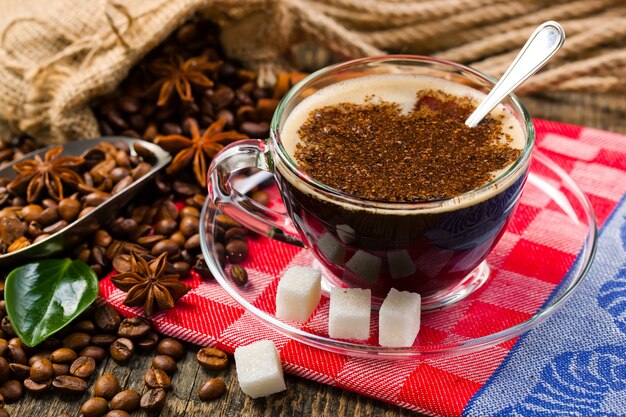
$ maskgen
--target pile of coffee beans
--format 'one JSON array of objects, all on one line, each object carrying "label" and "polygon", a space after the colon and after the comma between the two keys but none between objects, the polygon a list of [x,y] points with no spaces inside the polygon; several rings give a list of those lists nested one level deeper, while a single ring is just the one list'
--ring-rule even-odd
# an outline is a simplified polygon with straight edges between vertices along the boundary
[{"label": "pile of coffee beans", "polygon": [[0,169],[4,168],[8,163],[21,158],[28,153],[38,148],[36,143],[33,138],[26,134],[21,134],[12,137],[8,142],[0,141]]},{"label": "pile of coffee beans", "polygon": [[[145,159],[131,153],[127,144],[123,142],[102,142],[97,145],[66,165],[60,163],[58,172],[73,171],[82,182],[69,183],[67,180],[62,182],[61,190],[54,190],[60,195],[51,195],[50,188],[46,182],[55,182],[50,178],[37,174],[28,180],[17,182],[4,178],[0,178],[0,254],[14,252],[45,239],[68,226],[72,222],[86,215],[113,195],[120,192],[152,169],[152,164]],[[38,182],[41,191],[36,195],[29,195],[32,182]],[[64,155],[55,153],[59,148],[54,148],[46,154],[53,152],[55,160],[61,161]],[[38,163],[47,169],[50,164],[40,159]]]}]

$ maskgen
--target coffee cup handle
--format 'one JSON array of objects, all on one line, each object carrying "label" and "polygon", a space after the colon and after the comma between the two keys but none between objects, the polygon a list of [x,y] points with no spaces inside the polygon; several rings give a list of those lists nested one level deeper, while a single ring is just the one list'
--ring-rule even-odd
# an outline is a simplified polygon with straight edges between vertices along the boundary
[{"label": "coffee cup handle", "polygon": [[262,235],[294,245],[304,247],[304,244],[297,235],[286,230],[291,221],[287,214],[270,209],[258,203],[233,187],[231,180],[232,174],[243,169],[252,168],[258,168],[273,174],[272,166],[266,152],[266,142],[262,140],[249,139],[236,142],[225,147],[214,157],[208,171],[208,193],[211,200],[220,210],[246,227]]}]

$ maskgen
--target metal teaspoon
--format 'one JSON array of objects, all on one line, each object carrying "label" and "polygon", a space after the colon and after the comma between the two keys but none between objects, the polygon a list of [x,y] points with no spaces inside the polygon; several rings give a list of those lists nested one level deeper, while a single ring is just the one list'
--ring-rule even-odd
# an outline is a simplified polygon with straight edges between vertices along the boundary
[{"label": "metal teaspoon", "polygon": [[476,127],[504,98],[545,65],[554,54],[560,49],[565,39],[565,34],[561,25],[554,21],[548,21],[537,27],[515,59],[501,78],[487,96],[465,122],[468,127]]}]

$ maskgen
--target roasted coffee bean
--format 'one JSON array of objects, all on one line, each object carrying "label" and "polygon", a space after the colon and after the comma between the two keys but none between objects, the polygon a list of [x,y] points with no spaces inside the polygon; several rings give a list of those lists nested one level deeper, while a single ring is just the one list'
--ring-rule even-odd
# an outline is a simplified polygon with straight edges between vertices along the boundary
[{"label": "roasted coffee bean", "polygon": [[151,165],[145,162],[142,162],[134,168],[132,169],[131,173],[131,177],[132,177],[134,181],[142,177],[147,174],[151,171],[152,167]]},{"label": "roasted coffee bean", "polygon": [[105,416],[106,417],[131,417],[130,414],[125,411],[121,410],[111,410],[113,411],[109,411]]},{"label": "roasted coffee bean", "polygon": [[226,386],[223,380],[219,378],[213,378],[206,381],[199,390],[198,393],[200,400],[205,402],[221,397],[226,391]]},{"label": "roasted coffee bean", "polygon": [[113,375],[109,373],[106,373],[97,378],[94,384],[94,395],[100,397],[110,400],[120,392],[120,385],[117,378]]},{"label": "roasted coffee bean", "polygon": [[119,193],[129,186],[133,181],[133,179],[129,176],[123,178],[117,182],[111,190],[111,194],[114,195]]},{"label": "roasted coffee bean", "polygon": [[40,205],[34,204],[30,204],[23,207],[20,211],[20,215],[25,221],[29,222],[33,222],[38,221],[39,217],[43,211],[43,209]]},{"label": "roasted coffee bean", "polygon": [[29,357],[28,361],[28,365],[31,366],[37,361],[41,359],[46,359],[50,360],[51,352],[46,350],[44,350],[36,353]]},{"label": "roasted coffee bean", "polygon": [[238,227],[232,227],[225,232],[225,237],[226,241],[231,241],[229,240],[237,239],[244,240],[246,237],[246,233],[245,229]]},{"label": "roasted coffee bean", "polygon": [[57,376],[64,375],[68,375],[70,366],[69,364],[61,364],[53,363],[54,374],[55,378]]},{"label": "roasted coffee bean", "polygon": [[88,346],[89,346],[91,339],[91,335],[81,332],[76,332],[66,336],[63,340],[63,346],[75,351],[79,351]]},{"label": "roasted coffee bean", "polygon": [[226,244],[225,249],[228,258],[231,263],[238,263],[243,262],[247,258],[248,252],[248,246],[244,241],[240,240],[232,240]]},{"label": "roasted coffee bean", "polygon": [[11,363],[10,362],[9,367],[11,371],[12,379],[22,381],[29,377],[31,368],[27,365],[25,365],[17,363]]},{"label": "roasted coffee bean", "polygon": [[[38,223],[34,221],[31,221],[28,225],[27,230],[26,232],[28,236],[32,238],[35,239],[44,234],[42,226]],[[34,239],[33,243],[35,243]]]},{"label": "roasted coffee bean", "polygon": [[113,240],[111,236],[107,231],[103,229],[99,229],[96,233],[94,239],[94,243],[98,246],[105,248],[107,248],[111,244]]},{"label": "roasted coffee bean", "polygon": [[58,391],[62,393],[69,394],[80,394],[84,392],[88,389],[88,385],[86,381],[78,377],[66,375],[62,375],[54,378],[52,384],[54,388]]},{"label": "roasted coffee bean", "polygon": [[96,191],[98,192],[93,192],[86,195],[82,198],[82,202],[85,207],[95,207],[100,205],[110,198],[111,194],[106,192],[100,191]]},{"label": "roasted coffee bean", "polygon": [[8,356],[11,362],[26,365],[28,364],[28,359],[26,354],[24,350],[21,345],[17,344],[13,344],[9,342],[9,354]]},{"label": "roasted coffee bean", "polygon": [[[109,173],[110,177],[114,183],[117,183],[123,179],[130,176],[130,170],[127,168],[120,166],[119,166],[115,168]],[[131,181],[132,183],[132,179],[131,177]]]},{"label": "roasted coffee bean", "polygon": [[84,356],[93,358],[98,365],[100,363],[106,358],[107,354],[105,350],[101,347],[97,346],[89,346],[85,348],[79,353],[80,356]]},{"label": "roasted coffee bean", "polygon": [[117,362],[125,362],[129,360],[133,356],[134,352],[134,346],[133,342],[129,339],[125,338],[118,338],[110,345],[109,352],[112,358]]},{"label": "roasted coffee bean", "polygon": [[140,317],[131,317],[123,320],[120,325],[118,329],[118,336],[132,339],[136,339],[144,337],[151,331],[151,325],[144,318]]},{"label": "roasted coffee bean", "polygon": [[71,198],[63,198],[58,204],[57,210],[60,217],[67,222],[73,222],[77,218],[79,213],[82,208],[81,204],[78,200]]},{"label": "roasted coffee bean", "polygon": [[56,205],[51,207],[45,208],[39,216],[37,222],[41,225],[45,227],[56,222],[60,219]]},{"label": "roasted coffee bean", "polygon": [[36,382],[29,378],[28,378],[23,381],[24,388],[30,393],[33,394],[39,394],[48,391],[52,385],[52,379],[47,380],[43,382]]},{"label": "roasted coffee bean", "polygon": [[3,357],[0,357],[0,384],[5,382],[9,379],[10,375],[10,365],[8,361]]},{"label": "roasted coffee bean", "polygon": [[176,38],[181,45],[185,45],[194,42],[197,38],[199,34],[198,26],[195,22],[191,22],[183,25],[176,31]]},{"label": "roasted coffee bean", "polygon": [[199,248],[200,246],[200,235],[197,233],[188,238],[188,240],[184,243],[184,247],[186,250],[193,251]]},{"label": "roasted coffee bean", "polygon": [[104,416],[107,412],[109,408],[107,400],[101,397],[95,397],[86,401],[81,407],[79,411],[81,413],[86,417],[100,417]]},{"label": "roasted coffee bean", "polygon": [[122,96],[118,101],[118,105],[121,110],[127,113],[137,113],[141,109],[141,105],[138,99],[134,97],[128,96]]},{"label": "roasted coffee bean", "polygon": [[154,349],[157,345],[158,341],[158,334],[152,331],[144,337],[138,340],[136,343],[138,349],[144,351],[150,351]]},{"label": "roasted coffee bean", "polygon": [[113,397],[110,401],[110,406],[112,410],[120,410],[125,411],[131,413],[137,410],[140,406],[141,396],[137,391],[128,389],[120,392]]},{"label": "roasted coffee bean", "polygon": [[95,323],[91,320],[80,320],[82,321],[75,322],[72,326],[75,331],[81,332],[89,334],[93,334],[97,331]]},{"label": "roasted coffee bean", "polygon": [[188,206],[186,206],[181,209],[180,214],[181,218],[188,217],[194,217],[199,218],[200,216],[200,210],[194,207]]},{"label": "roasted coffee bean", "polygon": [[79,356],[70,366],[70,374],[77,377],[81,378],[86,379],[90,378],[96,368],[96,363],[94,359],[90,357],[84,356]]},{"label": "roasted coffee bean", "polygon": [[165,371],[158,369],[151,369],[146,372],[144,378],[144,382],[147,387],[152,388],[164,388],[167,392],[171,387],[171,382],[169,377]]},{"label": "roasted coffee bean", "polygon": [[187,216],[181,219],[179,229],[182,234],[187,238],[197,233],[199,229],[199,217]]},{"label": "roasted coffee bean", "polygon": [[248,276],[247,272],[245,268],[239,265],[232,265],[231,271],[230,272],[230,276],[234,283],[235,282],[237,285],[241,286],[245,285],[248,281]]},{"label": "roasted coffee bean", "polygon": [[53,234],[58,232],[68,226],[69,223],[65,220],[60,220],[56,222],[53,222],[55,223],[49,225],[42,229],[42,232],[48,234]]},{"label": "roasted coffee bean", "polygon": [[120,324],[122,320],[121,316],[119,314],[115,309],[108,305],[105,305],[96,309],[94,316],[96,324],[102,331],[109,332],[116,331]]},{"label": "roasted coffee bean", "polygon": [[183,234],[179,231],[177,231],[170,236],[169,239],[175,242],[176,242],[179,247],[183,247],[186,241],[186,239]]},{"label": "roasted coffee bean", "polygon": [[159,412],[164,408],[166,401],[166,393],[164,389],[160,388],[153,388],[144,393],[140,401],[140,407],[144,410],[151,413],[155,413]]},{"label": "roasted coffee bean", "polygon": [[159,234],[155,234],[153,235],[143,236],[137,239],[137,243],[149,249],[162,240],[165,239],[165,236]]},{"label": "roasted coffee bean", "polygon": [[6,339],[2,338],[0,338],[0,356],[4,357],[5,356],[7,355],[9,351],[8,348],[8,343]]},{"label": "roasted coffee bean", "polygon": [[177,365],[174,359],[167,355],[156,355],[152,360],[152,368],[159,369],[169,374],[173,374],[177,369]]},{"label": "roasted coffee bean", "polygon": [[91,341],[92,345],[99,347],[107,348],[115,341],[117,337],[115,335],[105,334],[100,334],[102,335],[97,335],[93,336]]},{"label": "roasted coffee bean", "polygon": [[40,359],[35,361],[32,365],[28,370],[28,375],[33,382],[42,383],[52,378],[54,374],[54,370],[52,362],[48,359]]},{"label": "roasted coffee bean", "polygon": [[89,206],[91,207],[84,207],[79,214],[79,216],[77,217],[81,218],[85,217],[87,215],[97,207]]},{"label": "roasted coffee bean", "polygon": [[225,369],[228,365],[228,357],[226,353],[216,348],[208,347],[204,347],[197,352],[196,358],[199,364],[203,367],[207,369],[214,370],[221,370]]},{"label": "roasted coffee bean", "polygon": [[227,230],[232,227],[242,227],[242,225],[235,220],[228,216],[223,214],[218,214],[215,219],[217,225]]},{"label": "roasted coffee bean", "polygon": [[10,403],[17,401],[24,396],[24,391],[22,383],[16,380],[9,380],[5,382],[0,386],[0,394],[4,399],[5,402]]},{"label": "roasted coffee bean", "polygon": [[178,245],[174,240],[166,239],[159,242],[152,247],[151,253],[153,256],[157,256],[163,253],[167,253],[170,258],[178,253],[179,249]]},{"label": "roasted coffee bean", "polygon": [[188,262],[184,261],[179,261],[174,263],[173,262],[173,266],[176,272],[176,273],[180,275],[181,279],[184,279],[189,273],[191,269],[191,265]]},{"label": "roasted coffee bean", "polygon": [[74,350],[66,347],[58,349],[51,353],[50,360],[54,363],[62,364],[66,363],[70,363],[74,361],[78,356]]},{"label": "roasted coffee bean", "polygon": [[239,130],[243,133],[247,135],[252,138],[263,138],[268,136],[269,130],[269,123],[265,122],[258,122],[258,123],[250,121],[245,121],[239,125]]},{"label": "roasted coffee bean", "polygon": [[179,360],[183,357],[185,353],[185,349],[183,345],[178,341],[172,338],[165,338],[158,343],[157,348],[157,354],[162,355],[167,355],[171,357],[175,360]]},{"label": "roasted coffee bean", "polygon": [[4,334],[5,337],[8,338],[15,337],[16,335],[8,317],[9,316],[4,316],[6,317],[3,317],[0,323],[0,328]]}]

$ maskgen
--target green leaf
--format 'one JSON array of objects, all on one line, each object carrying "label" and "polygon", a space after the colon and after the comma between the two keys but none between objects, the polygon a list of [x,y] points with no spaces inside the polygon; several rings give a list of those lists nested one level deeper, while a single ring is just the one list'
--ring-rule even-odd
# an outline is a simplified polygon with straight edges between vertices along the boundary
[{"label": "green leaf", "polygon": [[23,343],[28,346],[35,346],[65,326],[84,311],[95,299],[98,293],[98,280],[94,271],[87,265],[81,261],[65,259],[49,259],[28,264],[15,269],[6,277],[5,288],[5,298],[7,314],[16,333]]}]

